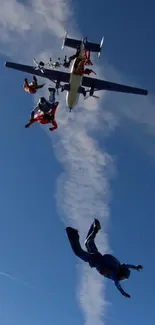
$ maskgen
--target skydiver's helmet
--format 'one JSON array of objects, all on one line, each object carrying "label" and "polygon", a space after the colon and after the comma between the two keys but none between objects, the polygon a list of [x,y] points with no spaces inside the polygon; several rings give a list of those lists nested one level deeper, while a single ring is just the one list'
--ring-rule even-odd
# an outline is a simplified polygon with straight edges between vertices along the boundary
[{"label": "skydiver's helmet", "polygon": [[44,97],[42,97],[39,99],[39,103],[38,104],[42,106],[43,105],[45,105],[47,101],[46,100]]},{"label": "skydiver's helmet", "polygon": [[44,65],[45,65],[43,61],[40,61],[39,64],[39,66],[44,67]]},{"label": "skydiver's helmet", "polygon": [[122,264],[120,268],[119,276],[119,280],[125,280],[129,279],[131,271],[123,264]]}]

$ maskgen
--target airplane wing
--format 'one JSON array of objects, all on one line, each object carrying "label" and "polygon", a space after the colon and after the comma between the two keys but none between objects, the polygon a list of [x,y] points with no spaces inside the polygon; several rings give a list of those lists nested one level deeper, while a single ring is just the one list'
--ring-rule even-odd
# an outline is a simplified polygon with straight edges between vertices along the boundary
[{"label": "airplane wing", "polygon": [[96,79],[88,77],[83,77],[83,80],[82,85],[84,86],[93,88],[95,90],[103,90],[119,92],[134,94],[145,95],[145,97],[148,93],[148,91],[147,90],[133,87],[124,85],[111,82],[103,80]]},{"label": "airplane wing", "polygon": [[67,83],[69,82],[70,78],[70,73],[60,71],[49,69],[44,69],[44,73],[43,73],[39,70],[34,70],[36,69],[32,66],[24,65],[16,63],[10,62],[6,62],[5,65],[6,67],[10,68],[24,72],[35,75],[45,78],[47,78],[51,80],[60,81]]}]

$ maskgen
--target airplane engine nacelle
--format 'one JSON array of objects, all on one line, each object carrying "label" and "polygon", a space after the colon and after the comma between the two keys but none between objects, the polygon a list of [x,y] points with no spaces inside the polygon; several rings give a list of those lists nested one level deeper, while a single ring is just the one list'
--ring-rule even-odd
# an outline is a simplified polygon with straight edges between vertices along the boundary
[{"label": "airplane engine nacelle", "polygon": [[70,84],[64,84],[63,86],[63,90],[70,91]]}]

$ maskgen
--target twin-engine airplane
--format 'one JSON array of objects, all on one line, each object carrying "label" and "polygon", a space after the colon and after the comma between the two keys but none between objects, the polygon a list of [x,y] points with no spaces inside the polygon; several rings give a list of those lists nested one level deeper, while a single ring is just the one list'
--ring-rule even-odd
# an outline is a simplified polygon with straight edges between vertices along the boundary
[{"label": "twin-engine airplane", "polygon": [[[52,81],[56,84],[57,89],[61,88],[62,91],[67,90],[66,103],[68,107],[72,110],[78,102],[79,96],[82,93],[85,97],[87,92],[91,96],[98,97],[94,96],[94,92],[101,90],[105,90],[126,93],[144,95],[148,94],[148,90],[128,86],[115,83],[103,80],[87,77],[82,74],[77,74],[76,71],[79,60],[81,60],[84,50],[98,53],[99,58],[103,44],[104,39],[103,37],[100,44],[90,42],[85,38],[81,40],[73,39],[67,37],[67,31],[66,33],[63,42],[62,48],[67,47],[76,49],[80,49],[77,57],[73,61],[70,73],[68,72],[59,71],[54,69],[36,69],[36,67],[10,62],[6,62],[5,65],[6,67],[10,68],[35,75],[48,79]],[[87,87],[87,89],[84,88]]]}]

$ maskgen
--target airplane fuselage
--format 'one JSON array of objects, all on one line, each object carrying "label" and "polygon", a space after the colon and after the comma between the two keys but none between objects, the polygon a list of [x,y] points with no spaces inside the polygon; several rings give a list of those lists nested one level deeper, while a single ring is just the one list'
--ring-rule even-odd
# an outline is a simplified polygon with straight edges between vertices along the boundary
[{"label": "airplane fuselage", "polygon": [[66,99],[66,103],[69,108],[72,109],[77,105],[79,99],[79,95],[80,95],[78,91],[81,85],[82,85],[83,75],[74,74],[74,70],[76,66],[76,63],[79,58],[81,59],[83,55],[83,51],[84,47],[82,43],[81,46],[81,51],[78,58],[74,59],[71,69],[70,74],[70,79],[69,83],[70,87],[69,91],[67,92]]},{"label": "airplane fuselage", "polygon": [[67,106],[71,109],[73,109],[77,104],[79,99],[79,95],[81,95],[78,93],[79,87],[80,87],[82,83],[83,75],[78,75],[73,73],[75,64],[77,59],[76,58],[73,62],[72,69],[71,67],[70,83],[69,81],[70,88],[68,92],[67,91],[66,100]]}]

